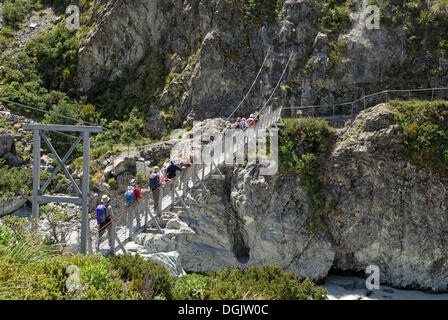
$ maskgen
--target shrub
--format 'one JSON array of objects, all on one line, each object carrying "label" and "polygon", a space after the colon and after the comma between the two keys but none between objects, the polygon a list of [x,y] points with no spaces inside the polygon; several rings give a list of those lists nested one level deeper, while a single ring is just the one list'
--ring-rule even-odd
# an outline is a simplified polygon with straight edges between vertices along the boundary
[{"label": "shrub", "polygon": [[39,1],[31,0],[5,0],[3,3],[3,8],[2,15],[5,22],[10,25],[14,25],[18,22],[23,21],[28,14],[33,10],[40,9],[41,5]]},{"label": "shrub", "polygon": [[149,176],[148,173],[144,172],[137,172],[136,176],[136,180],[137,184],[142,185],[147,185]]},{"label": "shrub", "polygon": [[[14,259],[9,257],[0,256],[0,298],[14,299],[51,300],[84,299],[88,300],[95,299],[99,299],[103,300],[108,299],[134,299],[138,298],[137,293],[125,285],[122,281],[118,279],[118,274],[112,269],[107,259],[99,255],[78,255],[74,256],[60,256],[47,259],[38,263],[21,265],[19,268]],[[76,290],[70,290],[67,284],[70,277],[75,276],[79,281],[80,287]],[[67,273],[69,266],[73,266],[74,273]]]},{"label": "shrub", "polygon": [[118,186],[117,182],[115,178],[110,178],[107,182],[113,190],[117,190]]},{"label": "shrub", "polygon": [[197,274],[188,274],[190,275],[185,275],[179,278],[176,283],[172,290],[172,298],[175,300],[204,300],[208,298],[206,295],[209,278],[205,276]]},{"label": "shrub", "polygon": [[302,183],[307,192],[312,213],[308,225],[312,231],[319,232],[325,231],[324,220],[322,216],[325,204],[324,197],[324,184],[320,177],[324,171],[325,165],[325,160],[332,147],[334,133],[334,129],[329,126],[327,121],[307,118],[300,120],[285,120],[285,127],[279,132],[279,148],[280,168],[281,174],[292,175],[300,175]]},{"label": "shrub", "polygon": [[254,267],[243,271],[238,269],[232,270],[228,267],[223,269],[219,272],[208,273],[208,277],[197,275],[190,275],[180,278],[173,290],[173,296],[179,299],[215,299],[219,300],[236,299],[242,299],[297,300],[321,300],[326,299],[326,290],[315,286],[309,279],[301,279],[296,275],[291,272],[287,273],[277,265],[272,266]]},{"label": "shrub", "polygon": [[0,224],[0,246],[5,245],[9,243],[17,236],[15,232],[8,226],[2,223],[4,218],[1,219],[2,224]]},{"label": "shrub", "polygon": [[30,224],[27,218],[22,218],[15,216],[9,215],[8,216],[4,216],[1,220],[3,225],[7,227],[13,231],[16,235],[21,236],[25,235]]},{"label": "shrub", "polygon": [[12,199],[16,197],[22,189],[25,194],[30,195],[32,188],[32,169],[28,168],[10,168],[6,166],[4,167],[0,167],[0,181],[1,199],[6,200]]},{"label": "shrub", "polygon": [[110,261],[114,269],[117,270],[120,276],[123,281],[130,281],[133,288],[137,290],[143,299],[152,299],[160,297],[170,299],[171,297],[171,288],[173,284],[173,279],[168,270],[162,265],[149,260],[145,260],[139,255],[126,254],[115,257],[111,257]]},{"label": "shrub", "polygon": [[415,100],[411,101],[392,101],[388,104],[394,113],[395,119],[402,129],[404,136],[404,150],[402,155],[412,163],[429,169],[444,176],[448,175],[448,102],[444,101],[422,101]]},{"label": "shrub", "polygon": [[233,4],[239,9],[245,19],[253,23],[258,26],[263,24],[265,22],[271,23],[275,23],[285,0],[233,0]]},{"label": "shrub", "polygon": [[40,206],[40,210],[42,217],[44,217],[48,223],[50,228],[50,236],[54,243],[64,243],[67,235],[67,231],[60,227],[62,223],[68,221],[69,217],[67,211],[63,211],[59,208],[51,205]]}]

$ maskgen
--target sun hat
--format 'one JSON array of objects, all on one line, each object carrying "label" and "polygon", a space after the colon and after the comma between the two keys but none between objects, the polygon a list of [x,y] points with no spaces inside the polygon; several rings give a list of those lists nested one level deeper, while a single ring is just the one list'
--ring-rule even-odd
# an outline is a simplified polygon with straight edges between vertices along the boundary
[{"label": "sun hat", "polygon": [[110,197],[107,195],[103,195],[101,198],[101,202],[104,203],[106,203],[110,201]]}]

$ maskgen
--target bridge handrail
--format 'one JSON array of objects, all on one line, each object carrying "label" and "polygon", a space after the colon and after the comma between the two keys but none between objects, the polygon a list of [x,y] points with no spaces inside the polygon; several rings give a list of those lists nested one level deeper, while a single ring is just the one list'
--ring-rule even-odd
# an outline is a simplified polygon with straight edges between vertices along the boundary
[{"label": "bridge handrail", "polygon": [[[186,168],[172,179],[163,184],[156,191],[162,191],[159,195],[159,210],[162,211],[164,192],[163,190],[169,188],[171,184],[177,185],[184,176],[187,180],[190,175],[193,179],[193,188],[199,181],[191,174],[187,174],[194,170],[201,182],[204,177],[206,166],[218,166],[225,162],[225,142],[235,138],[238,135],[244,132],[240,130],[235,130],[231,136],[226,139],[218,139],[218,141],[210,143],[202,148],[201,152],[205,150],[212,153],[211,157],[213,159],[211,164],[206,164],[202,163],[198,164],[193,163],[193,166]],[[105,230],[120,218],[128,214],[134,213],[134,209],[143,203],[145,210],[151,210],[149,207],[149,200],[153,193],[152,189],[145,194],[133,204],[128,206],[113,218],[101,228],[91,233],[88,239],[92,241],[93,237]],[[268,107],[261,119],[257,121],[254,127],[256,129],[265,129],[270,127],[277,122],[280,118],[282,108],[280,107],[275,110],[271,107]],[[136,232],[130,230],[129,239]],[[237,152],[236,147],[232,152],[233,156]],[[218,155],[214,154],[214,150],[218,150]],[[213,172],[211,167],[209,175]],[[223,138],[225,132],[221,132]],[[147,217],[144,224],[147,225]],[[132,222],[134,221],[134,217],[132,217]],[[221,157],[224,153],[224,158]],[[174,206],[174,203],[169,204]]]},{"label": "bridge handrail", "polygon": [[[387,102],[391,101],[394,94],[406,94],[406,96],[398,96],[395,98],[404,99],[412,99],[429,98],[429,93],[431,96],[431,101],[439,97],[435,96],[441,93],[446,96],[441,99],[448,99],[448,87],[438,87],[434,88],[414,89],[397,89],[385,90],[364,96],[354,101],[330,104],[314,105],[307,106],[287,107],[281,108],[284,113],[302,110],[305,111],[313,110],[312,116],[314,116],[316,109],[323,108],[333,108],[333,116],[336,116],[336,112],[335,108],[338,107],[351,106],[350,112],[343,113],[342,115],[352,115],[356,114],[370,106],[378,104],[380,101],[367,101],[368,99],[384,97],[383,102]],[[355,105],[361,103],[363,107],[359,110],[354,109]],[[420,95],[412,95],[414,93],[419,93]],[[420,94],[424,93],[424,97]]]}]

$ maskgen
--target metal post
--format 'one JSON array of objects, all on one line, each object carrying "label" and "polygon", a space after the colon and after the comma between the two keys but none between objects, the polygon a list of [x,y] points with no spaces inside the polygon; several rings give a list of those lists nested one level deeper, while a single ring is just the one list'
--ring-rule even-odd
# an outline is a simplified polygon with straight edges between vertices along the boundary
[{"label": "metal post", "polygon": [[178,176],[177,176],[172,179],[171,179],[169,183],[170,183],[170,188],[171,204],[171,210],[175,209],[174,208],[174,193],[176,178],[178,178]]},{"label": "metal post", "polygon": [[186,171],[183,174],[183,192],[182,196],[185,197],[187,193],[188,181],[188,176],[190,172],[189,168],[188,167],[184,169]]},{"label": "metal post", "polygon": [[34,151],[33,182],[33,186],[32,209],[32,219],[39,219],[39,205],[38,198],[40,186],[40,157],[41,159],[40,149],[41,145],[40,132],[39,130],[33,130],[34,147]]},{"label": "metal post", "polygon": [[133,210],[135,210],[135,207],[133,207],[126,212],[127,220],[128,234],[128,238],[132,239],[133,227]]},{"label": "metal post", "polygon": [[148,223],[148,212],[150,209],[150,202],[148,197],[145,201],[144,210],[144,225],[145,231]]},{"label": "metal post", "polygon": [[82,211],[81,234],[81,253],[86,254],[88,249],[87,246],[88,226],[89,222],[88,215],[88,207],[89,185],[89,176],[90,154],[90,133],[87,131],[83,131],[83,168],[82,191]]}]

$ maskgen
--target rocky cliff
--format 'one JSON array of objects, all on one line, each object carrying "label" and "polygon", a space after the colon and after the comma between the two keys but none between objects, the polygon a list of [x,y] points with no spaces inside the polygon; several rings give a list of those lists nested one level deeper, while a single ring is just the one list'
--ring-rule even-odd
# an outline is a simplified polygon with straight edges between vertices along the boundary
[{"label": "rocky cliff", "polygon": [[179,252],[182,265],[186,271],[201,271],[216,270],[228,266],[245,268],[249,266],[278,263],[284,268],[317,281],[325,278],[330,270],[364,274],[367,265],[378,265],[381,271],[381,282],[398,287],[426,289],[445,292],[448,288],[448,248],[448,223],[447,216],[448,200],[445,181],[436,174],[410,164],[399,156],[403,143],[403,136],[391,112],[384,104],[378,106],[362,113],[338,132],[338,139],[326,161],[324,175],[325,189],[324,232],[317,233],[309,226],[309,219],[312,214],[310,201],[299,176],[284,176],[279,173],[273,176],[259,176],[259,166],[249,165],[226,169],[226,181],[208,181],[209,194],[198,190],[188,196],[187,200],[191,206],[190,210],[166,214],[161,220],[166,232],[164,235],[148,233],[139,235],[130,249],[144,255],[159,252]]},{"label": "rocky cliff", "polygon": [[[249,88],[270,47],[272,51],[258,82],[240,111],[243,115],[264,102],[279,79],[291,51],[293,56],[280,90],[276,95],[275,103],[290,106],[347,101],[389,87],[409,86],[410,77],[406,75],[405,62],[434,72],[427,72],[419,80],[418,86],[427,87],[444,84],[447,80],[438,72],[446,69],[447,64],[435,55],[423,52],[411,52],[408,38],[420,39],[421,35],[404,22],[400,15],[413,17],[418,14],[403,7],[402,1],[393,1],[380,9],[384,17],[380,23],[380,29],[367,29],[363,6],[369,1],[332,1],[290,0],[280,1],[263,11],[266,1],[257,1],[250,7],[248,1],[238,0],[191,1],[181,2],[172,0],[104,1],[96,0],[97,21],[79,52],[78,76],[80,85],[87,90],[104,81],[122,78],[131,73],[141,80],[162,66],[167,79],[158,92],[155,102],[148,105],[151,115],[146,131],[156,137],[160,131],[160,111],[171,113],[176,126],[187,125],[194,119],[204,119],[216,116],[228,116]],[[393,5],[398,8],[396,13],[390,13]],[[413,61],[415,55],[420,61]],[[439,22],[446,21],[439,17]]]}]

